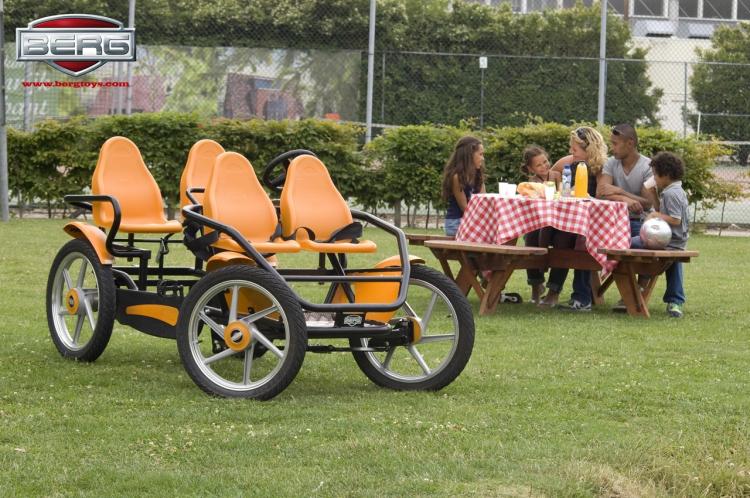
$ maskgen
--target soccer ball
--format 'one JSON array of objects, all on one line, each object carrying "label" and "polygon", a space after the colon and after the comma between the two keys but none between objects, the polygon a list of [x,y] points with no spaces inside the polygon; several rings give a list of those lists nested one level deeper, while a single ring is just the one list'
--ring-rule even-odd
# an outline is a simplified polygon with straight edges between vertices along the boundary
[{"label": "soccer ball", "polygon": [[646,248],[651,249],[664,249],[670,241],[672,236],[671,228],[668,223],[661,219],[657,218],[653,218],[644,222],[640,230],[640,238]]}]

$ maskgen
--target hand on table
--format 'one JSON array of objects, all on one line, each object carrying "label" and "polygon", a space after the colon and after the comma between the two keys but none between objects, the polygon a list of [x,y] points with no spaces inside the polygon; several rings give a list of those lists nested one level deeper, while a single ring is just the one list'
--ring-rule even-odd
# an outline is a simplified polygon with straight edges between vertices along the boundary
[{"label": "hand on table", "polygon": [[628,209],[630,212],[638,214],[643,212],[643,207],[639,201],[634,199],[628,199],[624,202],[626,202],[628,206]]}]

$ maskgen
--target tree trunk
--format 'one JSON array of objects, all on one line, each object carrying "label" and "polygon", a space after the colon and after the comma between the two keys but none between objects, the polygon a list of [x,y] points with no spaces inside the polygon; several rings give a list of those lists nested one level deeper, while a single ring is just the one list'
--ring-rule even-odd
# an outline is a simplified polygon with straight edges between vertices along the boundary
[{"label": "tree trunk", "polygon": [[167,218],[168,220],[172,220],[175,219],[174,214],[175,214],[175,210],[174,206],[170,205],[167,205]]},{"label": "tree trunk", "polygon": [[722,232],[724,221],[724,216],[725,212],[726,200],[724,200],[722,204],[722,209],[721,214],[720,225],[718,234],[720,237]]},{"label": "tree trunk", "polygon": [[47,199],[47,208],[48,218],[51,219],[52,217],[52,204],[50,199]]},{"label": "tree trunk", "polygon": [[394,203],[393,209],[394,207],[394,225],[399,228],[401,227],[401,201],[399,200]]},{"label": "tree trunk", "polygon": [[431,208],[431,202],[428,202],[427,210],[427,214],[425,222],[425,229],[427,229],[429,225],[430,214]]},{"label": "tree trunk", "polygon": [[17,205],[19,215],[19,219],[22,219],[24,215],[24,203],[23,196],[19,195],[18,200],[18,207]]}]

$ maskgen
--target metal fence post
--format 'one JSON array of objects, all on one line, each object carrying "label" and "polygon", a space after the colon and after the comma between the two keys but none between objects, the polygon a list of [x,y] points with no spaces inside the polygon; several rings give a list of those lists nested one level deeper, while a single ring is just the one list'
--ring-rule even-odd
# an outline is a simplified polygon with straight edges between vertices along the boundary
[{"label": "metal fence post", "polygon": [[696,136],[698,137],[700,136],[701,122],[701,112],[699,111],[698,110],[697,115],[698,116],[697,121]]},{"label": "metal fence post", "polygon": [[598,109],[597,116],[598,123],[603,125],[605,117],[606,93],[606,69],[607,65],[606,54],[607,15],[607,2],[602,0],[601,5],[600,40],[599,67]]},{"label": "metal fence post", "polygon": [[[23,108],[23,127],[24,131],[28,131],[31,126],[31,99],[32,91],[31,87],[24,87]],[[31,81],[31,62],[24,62],[24,81]]]},{"label": "metal fence post", "polygon": [[380,123],[385,123],[385,91],[386,85],[385,81],[386,59],[386,51],[384,50],[382,54],[381,82],[381,116]]},{"label": "metal fence post", "polygon": [[[133,91],[132,87],[133,83],[132,66],[132,61],[127,64],[127,78],[128,86],[126,90],[126,114],[131,116],[132,108],[132,101]],[[128,28],[135,28],[135,0],[129,0],[129,15]]]},{"label": "metal fence post", "polygon": [[688,111],[687,107],[688,95],[688,64],[686,61],[684,64],[684,88],[683,111],[683,138],[687,137],[687,131]]},{"label": "metal fence post", "polygon": [[480,129],[484,128],[484,84],[485,68],[480,69],[481,74],[480,83]]},{"label": "metal fence post", "polygon": [[375,31],[376,9],[376,0],[370,0],[369,36],[368,45],[368,66],[366,108],[366,133],[365,142],[369,143],[372,137],[372,117],[373,95],[374,61]]},{"label": "metal fence post", "polygon": [[9,186],[8,175],[7,142],[6,127],[5,90],[5,45],[4,22],[4,1],[0,0],[0,212],[0,216],[3,222],[9,221],[9,197],[8,190]]}]

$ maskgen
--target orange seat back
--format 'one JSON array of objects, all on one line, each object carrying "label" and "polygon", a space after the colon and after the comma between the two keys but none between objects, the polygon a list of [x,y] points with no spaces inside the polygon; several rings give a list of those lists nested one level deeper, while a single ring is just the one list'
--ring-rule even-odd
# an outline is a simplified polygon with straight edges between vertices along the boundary
[{"label": "orange seat back", "polygon": [[244,156],[235,152],[224,152],[217,157],[203,200],[203,211],[205,216],[236,229],[250,242],[267,242],[279,224],[274,206],[259,182],[251,164]]},{"label": "orange seat back", "polygon": [[[330,238],[333,232],[353,222],[352,216],[348,205],[335,186],[324,164],[316,157],[308,155],[302,155],[293,159],[288,169],[284,186],[282,191],[280,204],[283,232],[286,237],[303,226],[310,229],[314,232],[316,240],[326,240]],[[303,229],[297,232],[297,238],[306,238],[307,234]]]},{"label": "orange seat back", "polygon": [[[110,195],[116,198],[121,207],[121,225],[136,225],[163,224],[167,222],[164,212],[164,205],[159,187],[146,166],[136,145],[128,138],[116,136],[107,140],[102,146],[92,180],[92,194],[97,195]],[[114,219],[113,209],[109,203],[96,201],[93,205],[93,218],[96,225],[102,227],[110,227]]]},{"label": "orange seat back", "polygon": [[[215,141],[207,139],[202,139],[194,144],[190,149],[186,164],[181,177],[180,184],[180,209],[192,203],[186,195],[188,188],[205,188],[208,184],[217,156],[226,151],[223,147]],[[194,193],[193,196],[201,205],[204,194],[200,193]]]}]

